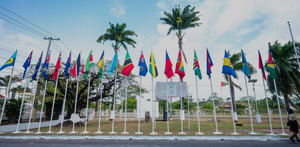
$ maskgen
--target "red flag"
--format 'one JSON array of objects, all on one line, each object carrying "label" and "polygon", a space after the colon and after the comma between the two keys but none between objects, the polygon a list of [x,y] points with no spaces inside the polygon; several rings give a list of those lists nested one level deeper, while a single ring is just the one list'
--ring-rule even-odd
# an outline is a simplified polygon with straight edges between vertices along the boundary
[{"label": "red flag", "polygon": [[77,68],[75,63],[71,71],[72,76],[77,77]]},{"label": "red flag", "polygon": [[60,68],[61,62],[61,53],[60,53],[56,64],[54,72],[52,76],[52,79],[56,80],[56,78],[57,78],[59,73],[58,72]]},{"label": "red flag", "polygon": [[130,76],[129,75],[133,69],[134,67],[134,66],[131,59],[128,51],[127,51],[123,67],[121,73],[122,74],[126,76]]},{"label": "red flag", "polygon": [[258,51],[259,57],[259,68],[261,69],[263,76],[264,80],[266,80],[266,77],[264,68],[261,56],[260,51]]},{"label": "red flag", "polygon": [[179,51],[178,58],[177,59],[175,73],[177,73],[179,75],[180,79],[183,79],[185,75],[185,73],[182,60],[181,51]]},{"label": "red flag", "polygon": [[169,79],[174,76],[174,74],[172,68],[172,64],[167,52],[166,50],[166,61],[165,68],[165,72],[164,72],[168,79]]},{"label": "red flag", "polygon": [[82,74],[85,74],[85,65],[84,65],[81,71]]}]

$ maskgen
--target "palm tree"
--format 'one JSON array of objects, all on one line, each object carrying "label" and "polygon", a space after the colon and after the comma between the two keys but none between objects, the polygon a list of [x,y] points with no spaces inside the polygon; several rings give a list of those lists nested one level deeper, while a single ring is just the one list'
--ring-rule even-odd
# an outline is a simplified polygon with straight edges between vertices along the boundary
[{"label": "palm tree", "polygon": [[[131,47],[135,47],[136,42],[130,37],[134,36],[138,36],[137,35],[134,31],[128,30],[126,29],[126,25],[127,24],[123,23],[121,25],[118,23],[115,25],[109,22],[110,28],[108,28],[104,34],[100,36],[97,40],[98,43],[103,43],[108,40],[113,41],[112,46],[114,50],[115,53],[118,53],[117,52],[121,46],[125,48],[127,51],[127,44],[133,46]],[[118,72],[115,72],[115,77],[117,73]],[[110,108],[113,110],[113,107]],[[117,70],[117,69],[118,68],[114,69]],[[113,100],[114,102],[114,99]]]},{"label": "palm tree", "polygon": [[[5,87],[5,93],[7,91],[10,77],[9,75],[8,75],[4,77],[0,77],[0,86]],[[19,77],[15,76],[13,76],[11,82],[11,84],[21,81],[21,79]]]},{"label": "palm tree", "polygon": [[[273,56],[274,63],[276,67],[275,68],[277,78],[276,79],[276,84],[278,92],[279,95],[283,95],[286,107],[286,111],[290,109],[290,105],[296,108],[298,108],[290,99],[289,97],[295,96],[293,95],[299,96],[300,91],[299,86],[300,88],[300,76],[299,78],[300,73],[298,67],[295,56],[294,57],[295,53],[293,47],[292,42],[290,41],[282,46],[277,40],[273,45],[270,45],[270,51],[272,58]],[[275,92],[274,86],[273,79],[268,78],[267,82],[269,88],[271,92]],[[300,43],[296,43],[297,48],[300,47]],[[298,52],[299,52],[299,48],[298,48]]]},{"label": "palm tree", "polygon": [[199,15],[198,17],[199,11],[195,11],[195,7],[190,8],[192,7],[189,5],[188,5],[182,10],[180,7],[180,5],[178,5],[174,8],[173,7],[172,12],[168,12],[164,11],[164,17],[161,17],[160,20],[162,20],[164,24],[168,24],[170,27],[167,34],[168,35],[173,31],[177,31],[176,34],[177,38],[178,36],[178,41],[179,49],[182,53],[185,60],[185,62],[187,62],[185,54],[184,54],[182,46],[183,42],[182,41],[184,36],[183,31],[184,30],[189,28],[193,28],[199,26],[200,24],[198,21],[200,20]]},{"label": "palm tree", "polygon": [[[233,106],[233,110],[235,115],[237,114],[236,105],[235,99],[236,100],[235,96],[235,92],[234,88],[238,88],[239,90],[243,90],[242,89],[239,85],[232,81],[231,76],[224,75],[225,80],[230,83],[229,84],[231,93],[231,95]],[[243,63],[241,59],[242,56],[240,52],[239,53],[235,53],[231,55],[229,51],[228,54],[228,55],[231,62],[235,71],[242,71]],[[251,73],[256,73],[256,71],[252,64],[251,65],[248,61],[247,63]],[[238,74],[237,77],[235,78],[238,78]]]}]

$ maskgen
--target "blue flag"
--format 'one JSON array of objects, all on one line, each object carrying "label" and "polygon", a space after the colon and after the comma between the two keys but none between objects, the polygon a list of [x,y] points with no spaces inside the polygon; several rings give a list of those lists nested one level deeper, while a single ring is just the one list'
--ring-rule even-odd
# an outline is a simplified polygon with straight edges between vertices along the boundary
[{"label": "blue flag", "polygon": [[46,57],[45,61],[42,67],[42,74],[45,79],[48,80],[49,74],[48,75],[48,70],[50,59],[50,54],[51,54],[49,50],[47,57],[46,55]]},{"label": "blue flag", "polygon": [[36,65],[34,74],[32,76],[32,80],[35,80],[37,76],[38,71],[40,67],[43,54],[43,53],[42,51],[38,61]]},{"label": "blue flag", "polygon": [[117,52],[116,52],[109,67],[107,73],[109,74],[107,75],[112,75],[114,72],[115,67],[117,66],[118,54]]},{"label": "blue flag", "polygon": [[14,66],[17,54],[17,49],[12,56],[5,62],[3,66],[0,67],[0,71],[9,66]]},{"label": "blue flag", "polygon": [[33,51],[32,50],[30,54],[23,65],[24,68],[24,72],[22,78],[24,79],[26,75],[27,69],[30,65],[32,57],[32,55]]},{"label": "blue flag", "polygon": [[231,75],[235,78],[236,78],[236,74],[233,68],[233,66],[230,60],[227,52],[225,50],[224,61],[222,71],[223,74]]},{"label": "blue flag", "polygon": [[244,73],[248,78],[249,80],[251,77],[251,73],[247,63],[246,57],[245,56],[243,50],[241,50],[242,55],[242,59],[243,65],[242,70]]},{"label": "blue flag", "polygon": [[139,74],[141,76],[146,76],[146,75],[148,71],[147,64],[146,64],[144,56],[142,52],[141,53],[141,54],[138,65],[140,67]]},{"label": "blue flag", "polygon": [[69,70],[71,63],[71,53],[70,51],[69,56],[66,63],[65,67],[64,74],[68,79],[69,77]]}]

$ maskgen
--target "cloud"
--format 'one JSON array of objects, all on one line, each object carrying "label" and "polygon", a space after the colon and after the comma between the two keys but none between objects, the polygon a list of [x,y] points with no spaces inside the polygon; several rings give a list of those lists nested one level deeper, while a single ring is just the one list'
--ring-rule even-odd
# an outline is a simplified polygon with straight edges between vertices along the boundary
[{"label": "cloud", "polygon": [[118,0],[114,0],[113,3],[113,4],[110,9],[110,11],[111,15],[117,18],[122,18],[126,15],[126,11],[124,7],[120,1]]}]

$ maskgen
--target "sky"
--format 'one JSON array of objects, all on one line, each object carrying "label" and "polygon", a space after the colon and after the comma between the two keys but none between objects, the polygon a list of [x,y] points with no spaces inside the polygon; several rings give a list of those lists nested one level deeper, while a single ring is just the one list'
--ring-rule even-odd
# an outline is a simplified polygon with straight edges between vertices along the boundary
[{"label": "sky", "polygon": [[[126,23],[128,29],[135,31],[139,35],[135,39],[137,43],[135,48],[129,46],[129,52],[135,67],[133,73],[138,75],[138,60],[142,49],[147,63],[149,62],[150,51],[154,53],[159,75],[153,82],[166,81],[164,73],[165,59],[165,51],[168,51],[174,71],[178,53],[178,41],[174,32],[169,35],[167,33],[169,26],[162,23],[159,18],[163,16],[164,11],[170,12],[175,5],[179,4],[183,7],[189,4],[196,7],[196,11],[200,11],[200,27],[184,30],[183,48],[188,60],[184,65],[186,75],[183,80],[188,84],[189,92],[195,99],[195,78],[193,70],[193,52],[196,50],[203,79],[198,81],[199,99],[207,98],[210,94],[210,85],[206,72],[206,49],[207,47],[214,63],[212,76],[213,90],[220,96],[229,97],[229,87],[224,87],[221,94],[220,84],[224,79],[221,72],[223,63],[224,51],[228,50],[232,53],[236,53],[243,49],[247,59],[259,71],[251,77],[257,79],[256,90],[258,100],[263,98],[264,94],[260,71],[258,69],[258,56],[257,51],[261,50],[263,61],[267,59],[268,42],[273,42],[277,40],[281,43],[286,43],[290,38],[287,21],[291,22],[295,40],[300,40],[300,17],[299,0],[225,0],[191,0],[187,1],[181,0],[98,0],[45,0],[41,1],[35,0],[0,0],[0,9],[0,63],[3,64],[12,53],[18,48],[15,74],[24,72],[22,66],[32,49],[33,55],[32,63],[36,63],[41,51],[46,51],[49,42],[42,37],[46,36],[60,37],[61,41],[54,41],[51,47],[51,64],[56,62],[59,51],[62,51],[62,61],[65,62],[70,51],[72,51],[72,60],[76,59],[79,52],[85,60],[92,49],[95,63],[100,58],[101,52],[105,50],[105,60],[111,60],[113,56],[113,50],[109,41],[102,45],[96,42],[97,38],[106,31],[110,23]],[[4,7],[47,31],[41,34],[29,31],[12,24],[12,18],[26,25],[30,24],[8,12]],[[236,90],[236,94],[238,98],[246,96],[244,76],[242,72],[237,72],[238,78],[233,80],[242,87],[242,91]],[[151,76],[149,72],[143,80],[143,86],[151,92]],[[119,54],[119,62],[123,64],[125,57],[125,50],[121,48]],[[0,72],[0,76],[9,74],[10,70],[8,68]],[[249,85],[249,95],[253,96],[252,85]],[[180,81],[176,74],[172,81]],[[152,95],[148,93],[146,97]]]}]

